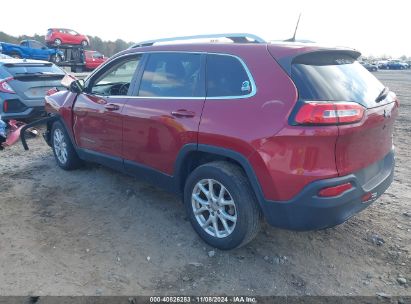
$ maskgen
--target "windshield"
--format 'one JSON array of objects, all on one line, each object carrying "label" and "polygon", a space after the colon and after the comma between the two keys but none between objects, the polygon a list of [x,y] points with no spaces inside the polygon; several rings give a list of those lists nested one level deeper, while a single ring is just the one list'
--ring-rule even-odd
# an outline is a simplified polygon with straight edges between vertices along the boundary
[{"label": "windshield", "polygon": [[375,106],[375,101],[384,88],[383,84],[352,57],[341,53],[330,53],[318,52],[303,55],[296,58],[293,63],[291,75],[298,89],[300,99],[305,100],[328,101],[353,101],[361,104],[366,107],[370,107]]}]

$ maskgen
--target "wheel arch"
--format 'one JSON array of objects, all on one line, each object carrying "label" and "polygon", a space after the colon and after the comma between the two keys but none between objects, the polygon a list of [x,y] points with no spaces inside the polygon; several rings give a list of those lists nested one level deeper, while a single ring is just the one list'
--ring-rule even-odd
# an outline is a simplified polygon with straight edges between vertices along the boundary
[{"label": "wheel arch", "polygon": [[21,58],[24,58],[23,54],[20,50],[16,49],[13,49],[10,53],[11,58],[13,55],[17,55]]},{"label": "wheel arch", "polygon": [[175,185],[182,194],[185,182],[190,173],[196,168],[201,165],[212,161],[221,160],[231,162],[239,166],[245,174],[261,207],[264,201],[263,192],[257,178],[255,172],[247,158],[243,155],[233,150],[216,146],[201,144],[186,144],[181,150],[177,158],[174,171]]},{"label": "wheel arch", "polygon": [[54,114],[52,117],[54,118],[46,122],[46,131],[43,136],[46,142],[50,147],[52,146],[51,141],[51,131],[54,123],[59,122],[60,122],[65,129],[66,132],[69,136],[71,142],[74,148],[76,149],[76,143],[73,137],[73,135],[69,128],[68,128],[66,123],[64,119],[58,114]]}]

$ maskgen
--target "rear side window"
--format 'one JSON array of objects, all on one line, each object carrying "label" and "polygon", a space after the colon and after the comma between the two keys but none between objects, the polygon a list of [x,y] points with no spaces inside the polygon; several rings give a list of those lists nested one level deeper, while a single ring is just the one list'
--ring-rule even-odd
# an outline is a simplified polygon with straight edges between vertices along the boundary
[{"label": "rear side window", "polygon": [[201,54],[185,53],[154,53],[149,55],[148,61],[143,74],[138,96],[153,97],[200,97],[204,96],[203,89],[203,85],[201,79]]},{"label": "rear side window", "polygon": [[251,81],[242,63],[235,56],[225,55],[209,54],[207,56],[206,81],[207,97],[241,97],[250,94],[253,90]]},{"label": "rear side window", "polygon": [[58,74],[65,75],[64,71],[55,65],[50,63],[51,64],[45,63],[47,64],[39,64],[35,63],[31,64],[27,63],[29,64],[6,64],[4,65],[9,73],[13,76],[25,75],[40,74],[38,75],[45,74]]},{"label": "rear side window", "polygon": [[71,35],[75,35],[73,36],[78,35],[79,35],[76,31],[72,30],[68,30],[70,29],[66,30],[67,33]]},{"label": "rear side window", "polygon": [[351,101],[359,103],[366,107],[374,106],[376,99],[384,87],[377,79],[352,57],[342,53],[318,52],[303,55],[294,59],[291,71],[292,78],[298,89],[299,95],[301,100],[330,101]]}]

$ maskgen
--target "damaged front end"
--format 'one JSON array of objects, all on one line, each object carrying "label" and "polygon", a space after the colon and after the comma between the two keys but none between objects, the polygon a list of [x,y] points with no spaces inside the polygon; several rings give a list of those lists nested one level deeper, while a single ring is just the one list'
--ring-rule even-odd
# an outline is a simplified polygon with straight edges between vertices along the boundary
[{"label": "damaged front end", "polygon": [[21,139],[22,144],[25,150],[29,150],[26,140],[27,136],[34,137],[40,133],[33,127],[40,125],[50,122],[56,119],[53,115],[49,117],[43,118],[33,122],[27,124],[23,122],[14,120],[10,120],[7,122],[2,121],[0,116],[0,150],[2,150],[17,143]]},{"label": "damaged front end", "polygon": [[[49,126],[61,116],[60,109],[65,105],[72,105],[77,95],[83,90],[84,82],[69,74],[68,74],[62,79],[61,83],[67,90],[60,91],[58,88],[52,88],[46,92],[45,101],[45,110],[48,116],[28,124],[14,120],[11,120],[7,122],[2,121],[0,115],[0,148],[1,150],[16,143],[20,139],[25,150],[29,150],[26,139],[28,134],[36,136],[39,134],[33,127],[40,125],[45,125]],[[49,130],[42,134],[48,145],[51,145],[50,141]]]},{"label": "damaged front end", "polygon": [[[31,129],[36,126],[45,124],[50,123],[58,119],[56,115],[51,115],[51,116],[35,121],[26,125],[21,129],[20,133],[21,141],[23,146],[26,151],[30,149],[29,148],[27,144],[26,137],[27,133],[25,132],[30,132]],[[49,143],[47,138],[45,138],[46,142]],[[42,135],[45,137],[45,134]]]},{"label": "damaged front end", "polygon": [[1,120],[1,117],[0,120],[0,150],[1,150],[14,144],[19,140],[21,134],[21,130],[27,125],[24,123],[19,121],[13,120],[8,121],[7,123]]}]

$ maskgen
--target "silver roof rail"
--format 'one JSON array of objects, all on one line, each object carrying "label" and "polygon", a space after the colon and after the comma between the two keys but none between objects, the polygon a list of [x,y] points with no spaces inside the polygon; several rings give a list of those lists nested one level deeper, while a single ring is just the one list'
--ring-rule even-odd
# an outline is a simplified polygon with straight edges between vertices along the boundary
[{"label": "silver roof rail", "polygon": [[[145,41],[137,43],[129,48],[134,48],[146,46],[151,46],[157,43],[165,42],[180,41],[209,38],[227,38],[236,43],[266,43],[265,40],[255,35],[246,33],[229,33],[225,34],[218,34],[187,36],[175,37],[169,38],[165,38],[154,40]],[[248,40],[249,37],[252,41]]]}]

